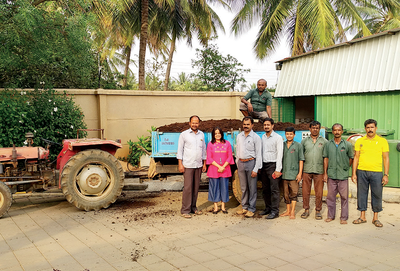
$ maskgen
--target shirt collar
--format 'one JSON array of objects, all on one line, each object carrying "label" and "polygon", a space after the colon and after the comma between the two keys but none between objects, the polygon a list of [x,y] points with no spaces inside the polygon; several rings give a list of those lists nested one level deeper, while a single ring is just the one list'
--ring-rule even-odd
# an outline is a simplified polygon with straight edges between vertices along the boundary
[{"label": "shirt collar", "polygon": [[[343,141],[344,143],[344,139],[342,137],[341,140],[338,145],[342,143]],[[335,143],[334,139],[331,139],[331,140],[336,146],[336,141]]]}]

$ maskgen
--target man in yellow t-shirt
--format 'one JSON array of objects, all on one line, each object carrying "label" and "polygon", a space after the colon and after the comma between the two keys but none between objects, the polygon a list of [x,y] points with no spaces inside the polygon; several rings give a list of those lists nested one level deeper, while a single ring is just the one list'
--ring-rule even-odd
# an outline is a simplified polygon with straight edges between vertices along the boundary
[{"label": "man in yellow t-shirt", "polygon": [[[352,181],[357,184],[357,201],[358,209],[361,213],[360,217],[352,222],[355,224],[359,224],[367,222],[365,215],[367,208],[368,192],[369,186],[371,190],[371,203],[374,214],[372,222],[376,227],[382,227],[383,225],[378,219],[378,214],[382,209],[382,197],[383,187],[388,183],[389,171],[389,148],[387,140],[377,135],[376,136],[377,126],[377,122],[372,119],[367,119],[364,124],[367,135],[357,140],[354,148],[355,152],[352,175]],[[382,174],[382,159],[384,169]]]}]

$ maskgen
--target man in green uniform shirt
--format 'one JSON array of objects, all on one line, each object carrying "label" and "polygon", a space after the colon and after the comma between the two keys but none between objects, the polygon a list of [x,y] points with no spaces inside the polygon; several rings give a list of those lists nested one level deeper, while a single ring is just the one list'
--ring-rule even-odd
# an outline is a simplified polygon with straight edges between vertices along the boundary
[{"label": "man in green uniform shirt", "polygon": [[294,141],[295,131],[294,127],[287,127],[285,130],[285,136],[287,140],[284,142],[283,159],[283,166],[282,175],[284,192],[284,196],[285,202],[287,206],[287,211],[280,216],[290,216],[290,219],[295,219],[295,208],[297,201],[298,187],[299,187],[298,183],[301,181],[302,177],[303,166],[304,160],[303,148],[301,144]]},{"label": "man in green uniform shirt", "polygon": [[323,151],[324,163],[324,182],[327,182],[328,192],[326,202],[327,202],[328,212],[326,222],[330,222],[335,219],[336,209],[336,195],[339,193],[341,200],[341,209],[340,224],[347,224],[348,216],[348,185],[349,169],[353,161],[354,154],[353,153],[353,149],[351,143],[342,139],[341,136],[343,132],[343,125],[337,123],[332,126],[332,132],[335,138],[326,143]]},{"label": "man in green uniform shirt", "polygon": [[319,135],[321,124],[317,121],[312,121],[310,124],[310,131],[311,135],[303,139],[301,143],[303,147],[305,159],[303,173],[302,189],[303,199],[303,207],[305,210],[301,217],[305,219],[309,216],[309,211],[310,205],[309,205],[312,181],[314,181],[315,199],[315,208],[316,212],[315,217],[318,221],[322,219],[321,211],[322,207],[323,185],[324,187],[323,176],[324,171],[323,166],[323,148],[327,141],[326,139]]},{"label": "man in green uniform shirt", "polygon": [[246,94],[244,98],[241,99],[240,110],[244,116],[250,116],[254,118],[259,119],[263,122],[267,118],[272,118],[272,112],[271,108],[272,102],[272,95],[266,90],[267,84],[266,80],[260,79],[257,83],[257,88],[251,90]]}]

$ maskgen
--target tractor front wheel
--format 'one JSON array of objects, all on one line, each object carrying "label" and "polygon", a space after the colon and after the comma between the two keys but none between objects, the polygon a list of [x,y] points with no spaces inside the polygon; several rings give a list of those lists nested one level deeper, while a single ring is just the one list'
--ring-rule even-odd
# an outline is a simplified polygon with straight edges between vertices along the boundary
[{"label": "tractor front wheel", "polygon": [[11,206],[12,202],[12,195],[10,190],[8,186],[2,182],[0,180],[0,218],[5,214],[7,213]]},{"label": "tractor front wheel", "polygon": [[108,152],[96,149],[90,149],[78,153],[72,157],[65,165],[62,171],[61,180],[62,191],[68,201],[78,208],[86,211],[97,210],[109,207],[110,204],[114,203],[122,191],[124,184],[124,173],[122,167],[117,159]]}]

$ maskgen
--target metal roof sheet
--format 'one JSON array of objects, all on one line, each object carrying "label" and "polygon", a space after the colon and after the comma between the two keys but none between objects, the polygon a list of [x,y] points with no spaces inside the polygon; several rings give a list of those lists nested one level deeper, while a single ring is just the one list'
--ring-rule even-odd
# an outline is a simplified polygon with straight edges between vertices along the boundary
[{"label": "metal roof sheet", "polygon": [[284,97],[339,94],[372,92],[400,90],[400,28],[399,28],[321,49],[290,58],[286,58],[276,62],[283,64],[278,80],[275,97]]}]

